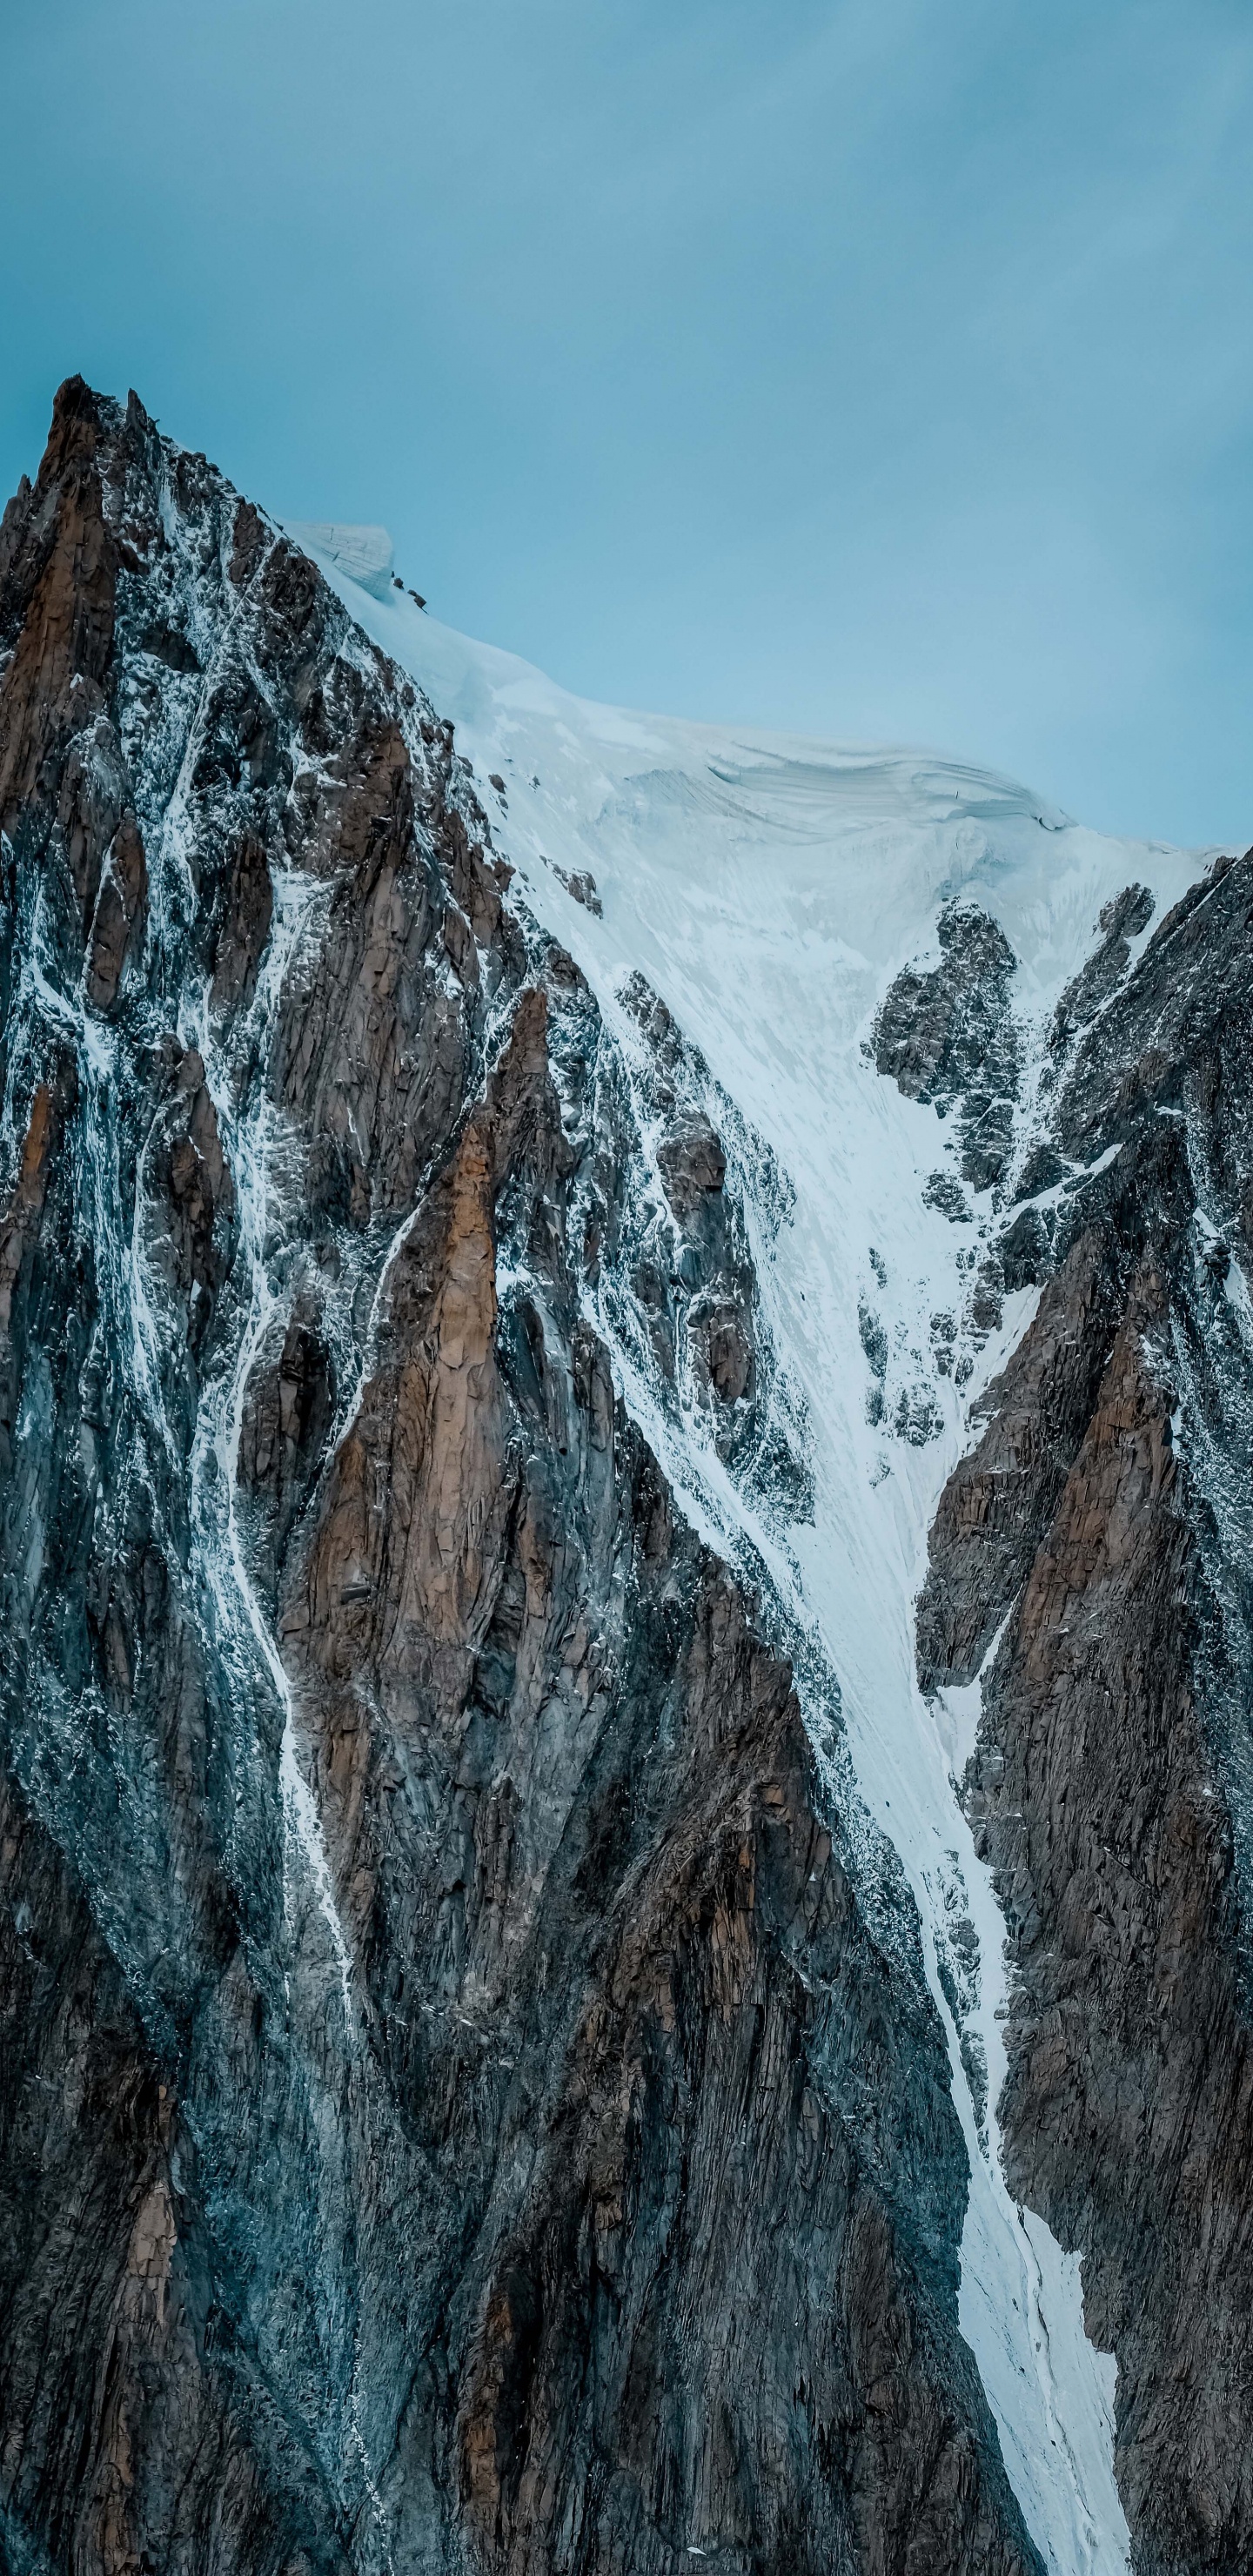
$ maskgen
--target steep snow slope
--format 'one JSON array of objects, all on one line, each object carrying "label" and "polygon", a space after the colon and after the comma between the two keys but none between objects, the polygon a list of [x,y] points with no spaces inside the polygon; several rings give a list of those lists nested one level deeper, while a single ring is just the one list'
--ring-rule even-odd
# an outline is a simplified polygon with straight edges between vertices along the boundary
[{"label": "steep snow slope", "polygon": [[[937,909],[960,893],[996,916],[1020,961],[1014,998],[1027,1043],[1026,1123],[1030,1123],[1031,1043],[1090,948],[1099,907],[1134,878],[1151,886],[1159,913],[1200,870],[1199,856],[1085,832],[1003,779],[920,754],[853,750],[640,716],[575,700],[521,661],[445,630],[399,593],[367,593],[311,529],[294,530],[362,623],[449,715],[531,906],[577,958],[629,1060],[639,1035],[620,998],[629,975],[641,970],[703,1054],[712,1078],[711,1110],[726,1136],[728,1101],[745,1120],[746,1195],[752,1205],[753,1136],[769,1146],[796,1192],[789,1214],[758,1192],[753,1247],[774,1338],[806,1423],[813,1517],[797,1522],[741,1489],[717,1458],[700,1408],[670,1409],[601,1311],[628,1397],[697,1524],[729,1555],[762,1566],[791,1623],[838,1676],[847,1741],[861,1798],[899,1853],[920,1909],[934,1994],[945,2023],[973,2178],[963,2246],[962,2326],[976,2354],[1028,2525],[1057,2576],[1102,2576],[1127,2563],[1128,2535],[1111,2467],[1114,2366],[1085,2340],[1078,2258],[1064,2256],[1040,2219],[1013,2206],[1001,2178],[994,2108],[1002,2079],[1003,1929],[955,1793],[977,1719],[978,1688],[927,1704],[914,1680],[913,1605],[925,1568],[927,1530],[944,1480],[968,1442],[969,1407],[1029,1320],[1037,1292],[1014,1296],[963,1387],[942,1359],[988,1219],[986,1197],[963,1226],[923,1200],[925,1182],[946,1157],[946,1130],[877,1073],[867,1043],[877,1005],[902,963],[934,952]],[[592,872],[602,914],[566,890]],[[819,1748],[830,1755],[817,1698],[811,1712]]]}]

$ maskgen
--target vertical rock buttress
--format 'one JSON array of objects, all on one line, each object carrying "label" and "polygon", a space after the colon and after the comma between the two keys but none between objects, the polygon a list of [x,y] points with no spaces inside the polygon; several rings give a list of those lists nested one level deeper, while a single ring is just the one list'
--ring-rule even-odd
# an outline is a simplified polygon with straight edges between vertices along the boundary
[{"label": "vertical rock buttress", "polygon": [[[494,2570],[855,2570],[1037,2572],[955,2309],[965,2170],[942,2039],[904,1890],[891,1939],[859,1893],[856,1838],[816,1774],[791,1680],[745,1591],[683,1522],[587,1318],[589,1270],[628,1236],[629,1096],[594,1004],[569,960],[515,907],[448,725],[353,626],[311,565],[206,463],[76,381],[61,390],[44,465],[6,511],[0,542],[3,1110],[0,1125],[0,1873],[0,2553],[16,2572]],[[708,1403],[749,1409],[760,1368],[719,1141],[701,1131],[666,1167],[708,1344]],[[640,1332],[672,1330],[674,1292],[659,1278]]]},{"label": "vertical rock buttress", "polygon": [[1084,2260],[1085,2311],[1092,2338],[1118,2358],[1115,2465],[1142,2576],[1234,2576],[1253,2559],[1253,1995],[1250,1985],[1253,1649],[1248,1500],[1253,1347],[1247,1279],[1253,1256],[1253,1133],[1249,1130],[1253,856],[1218,863],[1161,924],[1131,974],[1098,990],[1050,1105],[1048,1151],[1057,1169],[1091,1174],[1061,1222],[1033,1327],[984,1402],[987,1427],[941,1497],[917,1627],[923,1686],[972,1681],[1007,1623],[984,1684],[981,1735],[965,1781],[967,1808],[1007,1916],[1012,1965],[1002,2126],[1010,2184]]}]

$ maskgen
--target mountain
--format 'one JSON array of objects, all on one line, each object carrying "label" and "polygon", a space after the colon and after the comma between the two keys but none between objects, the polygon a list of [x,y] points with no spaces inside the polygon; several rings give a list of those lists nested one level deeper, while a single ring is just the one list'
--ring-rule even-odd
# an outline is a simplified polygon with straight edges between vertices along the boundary
[{"label": "mountain", "polygon": [[396,581],[384,530],[280,529],[149,420],[71,381],[0,533],[4,1100],[0,1120],[0,2562],[15,2575],[678,2576],[1181,2574],[1253,2564],[1253,2093],[1249,1990],[1253,1155],[1249,1086],[1253,860],[1108,841],[993,776],[935,759],[703,728],[591,706],[434,622]]}]

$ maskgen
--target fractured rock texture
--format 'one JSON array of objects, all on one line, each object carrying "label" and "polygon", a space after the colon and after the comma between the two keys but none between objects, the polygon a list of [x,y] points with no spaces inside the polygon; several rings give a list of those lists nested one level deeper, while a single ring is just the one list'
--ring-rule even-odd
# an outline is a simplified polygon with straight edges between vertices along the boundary
[{"label": "fractured rock texture", "polygon": [[[976,1189],[987,1189],[1002,1176],[1012,1143],[1013,1110],[1020,1079],[1019,1042],[1009,997],[1017,960],[999,924],[972,903],[952,902],[940,913],[937,929],[941,962],[929,971],[907,966],[896,978],[876,1016],[873,1057],[879,1072],[892,1077],[907,1096],[934,1105],[942,1118],[957,1110],[961,1176]],[[944,1212],[958,1215],[954,1204]]]},{"label": "fractured rock texture", "polygon": [[[473,2570],[722,2571],[1039,2576],[955,2312],[965,2164],[911,1905],[885,1851],[862,1889],[868,1842],[819,1785],[792,1684],[749,1595],[693,1536],[617,1393],[599,1318],[762,1490],[797,1504],[802,1436],[762,1323],[728,1148],[700,1068],[641,993],[639,1063],[616,1054],[572,962],[517,913],[447,725],[354,628],[312,567],[207,465],[76,381],[62,389],[40,478],[9,506],[0,536],[3,1104],[0,1151],[0,2560],[18,2576]],[[1007,963],[979,965],[993,1021]]]},{"label": "fractured rock texture", "polygon": [[[1083,2257],[1088,2329],[1118,2360],[1116,2467],[1142,2576],[1231,2575],[1253,2563],[1253,2009],[1249,1937],[1253,1888],[1253,1662],[1249,1481],[1253,1359],[1246,1280],[1253,1265],[1252,1018],[1253,854],[1218,866],[1159,926],[1130,977],[1097,974],[1069,1013],[1073,1046],[1059,1069],[1049,1150],[1061,1167],[1115,1157],[1061,1200],[1054,1266],[1029,1335],[985,1401],[986,1429],[941,1498],[917,1629],[923,1685],[972,1679],[1011,1612],[984,1694],[981,1739],[966,1782],[968,1809],[1009,1919],[1013,1973],[1002,2120],[1010,2182]],[[1140,901],[1101,929],[1121,942],[1148,917]]]}]

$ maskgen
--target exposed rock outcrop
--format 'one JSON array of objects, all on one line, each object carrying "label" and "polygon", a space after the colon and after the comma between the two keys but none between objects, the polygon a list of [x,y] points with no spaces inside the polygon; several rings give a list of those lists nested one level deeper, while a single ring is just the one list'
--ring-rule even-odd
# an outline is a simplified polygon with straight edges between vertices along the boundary
[{"label": "exposed rock outcrop", "polygon": [[1000,1179],[1009,1156],[1020,1073],[1019,1038],[1010,1003],[1011,983],[1017,960],[997,921],[973,904],[953,901],[940,912],[937,929],[941,958],[934,969],[904,968],[893,983],[876,1017],[873,1044],[877,1070],[893,1078],[909,1097],[934,1104],[940,1116],[957,1113],[962,1178],[981,1191]]},{"label": "exposed rock outcrop", "polygon": [[[748,1154],[653,997],[634,997],[641,1058],[628,1064],[571,961],[516,909],[448,725],[354,627],[311,564],[207,465],[77,382],[62,389],[44,466],[6,513],[0,547],[0,716],[5,1084],[0,1142],[0,1866],[4,2063],[0,2116],[0,2555],[17,2576],[478,2569],[672,2576],[699,2552],[721,2570],[1040,2576],[956,2312],[966,2165],[913,1908],[891,1854],[821,1779],[762,1604],[698,1541],[619,1397],[597,1316],[670,1387],[697,1382],[716,1448],[767,1496],[803,1486],[798,1429],[762,1318],[734,1171]],[[992,1020],[1008,965],[980,966]]]},{"label": "exposed rock outcrop", "polygon": [[[1218,866],[1160,925],[1130,976],[1097,973],[1067,1015],[1078,1036],[1059,1078],[1050,1150],[1091,1167],[1060,1200],[1054,1270],[1027,1338],[985,1401],[986,1430],[941,1499],[917,1629],[924,1683],[970,1680],[1009,1617],[984,1689],[981,1739],[967,1778],[968,1809],[1009,1917],[1013,1973],[1001,2118],[1012,2186],[1082,2253],[1088,2329],[1118,2360],[1116,2465],[1141,2576],[1233,2576],[1253,2559],[1253,2023],[1249,1977],[1251,1790],[1248,1425],[1253,1416],[1253,1353],[1247,1284],[1253,1149],[1250,1107],[1253,854]],[[1144,924],[1144,906],[1105,923],[1106,940]]]}]

